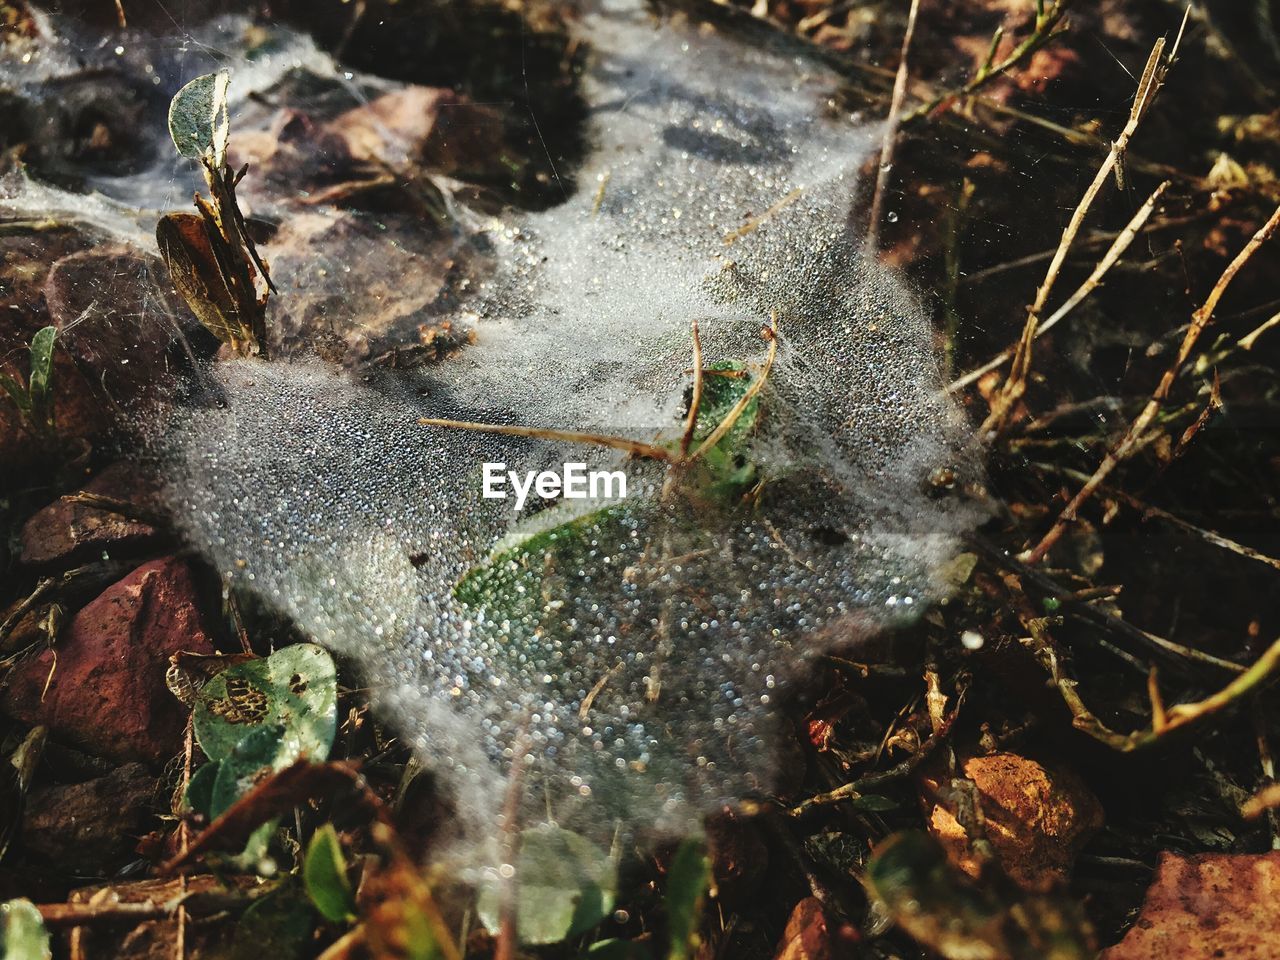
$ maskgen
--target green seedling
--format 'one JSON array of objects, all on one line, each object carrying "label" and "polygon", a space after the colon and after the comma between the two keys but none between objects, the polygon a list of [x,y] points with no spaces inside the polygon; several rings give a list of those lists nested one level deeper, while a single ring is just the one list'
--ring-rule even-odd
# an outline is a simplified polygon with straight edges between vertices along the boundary
[{"label": "green seedling", "polygon": [[[193,712],[193,730],[208,761],[193,773],[184,796],[186,807],[212,820],[224,813],[264,778],[304,758],[319,763],[328,758],[336,731],[337,681],[332,657],[318,645],[300,644],[282,648],[269,657],[237,663],[213,677],[198,693]],[[277,821],[270,820],[255,831],[237,861],[250,868],[263,860]]]},{"label": "green seedling", "polygon": [[55,415],[52,389],[53,355],[57,332],[54,326],[46,326],[37,331],[29,345],[30,367],[24,384],[8,375],[0,373],[0,386],[17,409],[23,426],[34,436],[43,440],[51,440],[55,433]]},{"label": "green seedling", "polygon": [[303,876],[306,892],[316,910],[329,921],[337,923],[350,921],[355,918],[356,908],[354,894],[347,876],[347,867],[338,835],[332,824],[326,824],[314,833],[308,846],[303,867]]},{"label": "green seedling", "polygon": [[157,226],[157,243],[177,291],[204,326],[241,356],[266,356],[265,307],[270,294],[276,292],[266,262],[259,256],[234,193],[248,169],[247,164],[236,173],[227,163],[230,122],[227,107],[229,73],[222,71],[191,80],[171,100],[168,129],[179,154],[199,162],[210,196],[194,195],[197,214],[175,213],[163,216]]}]

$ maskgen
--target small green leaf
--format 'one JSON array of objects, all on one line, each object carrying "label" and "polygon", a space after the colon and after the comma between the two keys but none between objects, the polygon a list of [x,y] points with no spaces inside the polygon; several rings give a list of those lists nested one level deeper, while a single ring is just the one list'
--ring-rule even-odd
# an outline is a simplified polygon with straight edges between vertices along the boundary
[{"label": "small green leaf", "polygon": [[184,803],[190,809],[207,817],[212,818],[211,812],[214,788],[221,761],[210,761],[198,768],[191,776],[184,795]]},{"label": "small green leaf", "polygon": [[210,158],[215,169],[221,169],[224,164],[229,132],[227,101],[229,74],[224,70],[198,77],[181,88],[171,101],[168,117],[169,133],[180,155],[193,159]]},{"label": "small green leaf", "polygon": [[352,919],[357,911],[339,839],[332,824],[326,824],[314,833],[308,846],[304,864],[304,876],[305,888],[313,904],[323,917],[333,922],[342,922]]},{"label": "small green leaf", "polygon": [[28,380],[28,390],[32,414],[43,421],[47,419],[50,408],[53,353],[57,331],[54,326],[47,326],[40,329],[33,337],[30,344],[30,372]]},{"label": "small green leaf", "polygon": [[[280,728],[275,753],[263,763],[276,771],[303,757],[319,763],[327,759],[336,730],[337,696],[336,672],[331,656],[320,647],[310,644],[300,644],[282,648],[267,658],[237,664],[217,675],[200,691],[193,714],[194,733],[203,751],[211,760],[227,760],[249,733],[265,728]],[[244,776],[244,766],[234,774],[239,778]],[[263,747],[265,740],[256,740],[254,746]]]},{"label": "small green leaf", "polygon": [[[532,945],[558,943],[599,923],[612,910],[616,895],[616,863],[614,858],[580,835],[551,824],[544,824],[522,832],[513,883],[516,900],[516,922],[518,937],[522,943]],[[496,933],[500,930],[503,884],[496,877],[482,885],[477,902],[477,914],[489,932]]]},{"label": "small green leaf", "polygon": [[281,750],[283,727],[275,724],[254,729],[240,741],[228,756],[218,762],[218,769],[209,796],[209,816],[215,818],[222,814],[259,781],[276,769],[276,762]]},{"label": "small green leaf", "polygon": [[50,936],[36,907],[27,899],[14,899],[0,905],[0,957],[4,960],[47,960],[51,957]]},{"label": "small green leaf", "polygon": [[666,899],[670,942],[668,960],[685,960],[695,955],[700,942],[698,931],[705,897],[711,884],[711,869],[705,846],[701,840],[689,839],[681,843],[672,861],[668,875]]}]

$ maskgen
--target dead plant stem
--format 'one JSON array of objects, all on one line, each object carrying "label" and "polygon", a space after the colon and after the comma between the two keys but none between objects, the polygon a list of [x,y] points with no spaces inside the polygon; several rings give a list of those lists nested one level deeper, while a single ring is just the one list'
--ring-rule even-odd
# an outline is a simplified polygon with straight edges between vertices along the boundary
[{"label": "dead plant stem", "polygon": [[1259,228],[1221,275],[1205,302],[1194,314],[1176,356],[1164,373],[1147,403],[1116,446],[1108,453],[1090,478],[1063,510],[1053,525],[1036,546],[1022,555],[1021,559],[1028,564],[1037,564],[1058,541],[1068,526],[1075,521],[1079,510],[1117,466],[1131,455],[1158,414],[1179,373],[1211,319],[1219,301],[1236,276],[1257,250],[1280,226],[1280,207],[1277,208],[1265,224]]}]

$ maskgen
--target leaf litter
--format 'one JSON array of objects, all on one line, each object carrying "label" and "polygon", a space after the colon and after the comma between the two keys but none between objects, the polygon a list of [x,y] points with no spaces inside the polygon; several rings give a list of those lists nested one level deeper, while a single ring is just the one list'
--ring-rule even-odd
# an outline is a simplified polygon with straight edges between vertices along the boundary
[{"label": "leaf litter", "polygon": [[[304,252],[262,244],[281,294],[270,303],[269,328],[290,342],[272,360],[226,359],[151,432],[179,523],[224,575],[287,615],[320,644],[359,664],[380,704],[453,796],[462,848],[492,862],[492,828],[511,782],[520,784],[520,821],[551,819],[606,844],[619,822],[642,831],[690,829],[703,809],[771,787],[780,703],[814,654],[911,618],[947,592],[942,570],[982,511],[962,494],[981,482],[967,433],[940,384],[927,312],[899,277],[862,257],[848,218],[879,133],[845,112],[838,75],[784,43],[754,47],[623,1],[599,5],[577,25],[589,48],[582,78],[590,154],[562,203],[542,213],[492,215],[465,203],[443,177],[432,182],[448,212],[443,228],[406,215],[381,215],[376,231],[336,206],[313,205],[250,174],[243,188],[252,216],[281,224],[275,243],[303,224],[313,242]],[[185,77],[229,67],[230,157],[238,135],[270,124],[272,99],[306,87],[313,103],[396,90],[393,82],[343,72],[300,37],[277,27],[263,57],[247,59],[244,23],[228,17],[215,23],[221,56],[215,65],[194,46],[183,55]],[[558,501],[530,518],[480,494],[484,462],[523,472],[575,461],[628,475],[627,500]],[[141,243],[138,216],[191,171],[163,159],[129,177],[97,181],[82,214],[93,228]],[[443,321],[462,332],[459,349],[435,365],[342,368],[312,357],[334,335],[351,351],[367,342],[407,346],[406,330]],[[432,251],[452,250],[460,266],[432,299],[415,295],[412,270],[377,295],[387,306],[376,324],[361,315],[382,262],[395,262],[434,228]],[[689,447],[689,424],[701,469],[557,434],[566,430],[667,451]],[[10,208],[72,209],[72,198],[32,182],[11,187]],[[513,590],[519,601],[472,588],[478,571]],[[423,420],[509,426],[516,435],[419,423]],[[953,493],[939,495],[928,479],[939,470],[953,478]],[[690,395],[703,376],[711,386],[700,410]]]}]

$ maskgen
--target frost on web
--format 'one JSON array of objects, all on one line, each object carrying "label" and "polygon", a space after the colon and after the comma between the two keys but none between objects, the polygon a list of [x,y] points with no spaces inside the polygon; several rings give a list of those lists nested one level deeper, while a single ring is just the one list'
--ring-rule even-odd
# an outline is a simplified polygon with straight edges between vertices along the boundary
[{"label": "frost on web", "polygon": [[[540,214],[482,214],[442,179],[437,200],[448,230],[425,230],[420,210],[357,217],[291,192],[288,175],[247,180],[243,190],[255,214],[280,220],[280,233],[262,246],[282,291],[270,319],[285,360],[218,362],[209,375],[216,386],[175,407],[157,441],[179,522],[222,571],[292,617],[309,635],[359,663],[384,708],[451,790],[479,840],[492,825],[516,764],[531,808],[569,825],[682,827],[700,809],[770,787],[780,699],[812,655],[907,618],[940,595],[939,572],[976,513],[964,504],[931,495],[926,478],[940,468],[974,476],[956,411],[939,394],[927,314],[893,274],[861,259],[848,224],[861,166],[878,144],[878,130],[857,124],[840,106],[837,76],[794,52],[749,46],[680,20],[658,22],[639,4],[610,3],[583,17],[589,158],[566,176],[565,201]],[[581,431],[678,446],[689,401],[692,321],[698,321],[705,367],[759,372],[770,347],[761,330],[776,321],[776,354],[739,460],[750,469],[750,507],[708,499],[668,481],[663,465],[593,446],[418,425],[420,416]],[[300,36],[277,30],[266,53],[227,55],[246,24],[226,19],[215,25],[220,64],[233,69],[232,148],[283,136],[277,105],[292,98],[322,112],[337,103],[396,90],[397,84],[343,72]],[[517,516],[510,501],[481,499],[482,464],[496,461],[522,473],[568,462],[627,472],[628,500],[566,502]],[[104,185],[89,212],[98,226],[137,239],[133,207],[183,198],[181,164],[161,159],[141,173]],[[437,362],[401,370],[394,360],[423,324],[446,322],[463,347]],[[511,543],[569,528],[535,568]],[[414,266],[448,256],[459,265],[442,283],[426,284]],[[209,68],[196,51],[182,63],[188,77]],[[471,589],[481,568],[501,589]],[[372,354],[392,363],[351,363]]]}]

